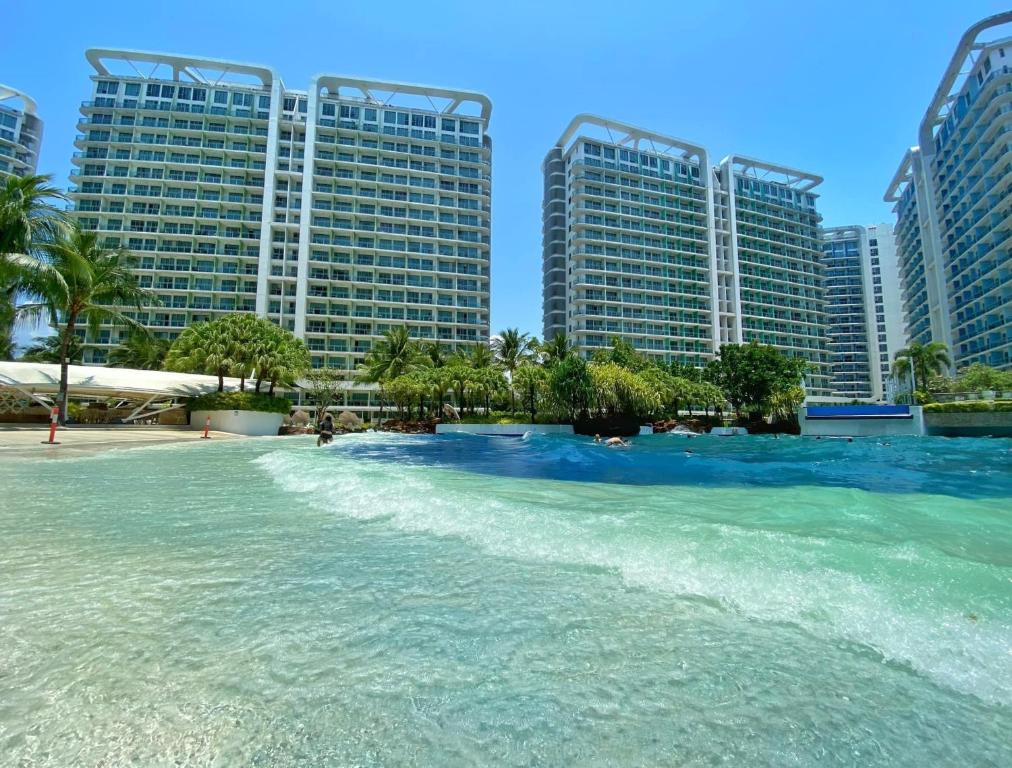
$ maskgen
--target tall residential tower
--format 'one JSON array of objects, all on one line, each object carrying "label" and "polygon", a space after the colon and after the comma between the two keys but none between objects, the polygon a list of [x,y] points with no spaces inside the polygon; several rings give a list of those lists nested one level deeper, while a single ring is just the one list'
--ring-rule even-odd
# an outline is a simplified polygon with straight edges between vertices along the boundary
[{"label": "tall residential tower", "polygon": [[37,113],[37,105],[27,94],[0,83],[0,177],[6,175],[25,176],[36,172],[43,131],[43,124]]},{"label": "tall residential tower", "polygon": [[700,366],[713,358],[721,344],[758,340],[810,361],[813,369],[806,382],[810,395],[828,396],[829,359],[825,344],[822,269],[814,188],[821,178],[781,166],[736,155],[713,167],[706,149],[699,144],[585,113],[572,121],[544,160],[543,249],[543,333],[548,339],[564,331],[584,357],[609,344],[612,337],[622,337],[648,357]]},{"label": "tall residential tower", "polygon": [[[89,50],[94,94],[82,106],[71,196],[80,225],[100,232],[105,243],[124,246],[138,256],[141,285],[156,290],[161,305],[139,313],[138,320],[160,337],[172,339],[187,325],[233,311],[257,312],[307,340],[315,364],[352,372],[387,328],[406,324],[413,337],[454,349],[489,338],[489,305],[491,140],[487,132],[492,103],[481,93],[328,75],[315,77],[308,91],[290,90],[270,67],[173,55],[115,50]],[[85,362],[100,364],[124,332],[108,327],[86,346]]]},{"label": "tall residential tower", "polygon": [[895,353],[905,345],[896,261],[891,227],[887,224],[835,227],[823,230],[823,259],[826,283],[827,333],[832,373],[830,385],[834,396],[849,399],[886,401],[890,393],[890,365]]},{"label": "tall residential tower", "polygon": [[1012,200],[1007,194],[1012,164],[1012,106],[1008,100],[1012,89],[1012,11],[984,19],[964,33],[920,125],[917,146],[907,152],[885,195],[897,214],[896,241],[907,333],[912,342],[941,341],[948,346],[957,369],[975,362],[1006,369],[1012,368],[1012,246],[1009,241]]}]

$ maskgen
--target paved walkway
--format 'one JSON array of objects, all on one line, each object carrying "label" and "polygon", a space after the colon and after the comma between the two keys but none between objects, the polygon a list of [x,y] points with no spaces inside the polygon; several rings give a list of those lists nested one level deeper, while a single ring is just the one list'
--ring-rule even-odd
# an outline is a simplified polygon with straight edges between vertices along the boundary
[{"label": "paved walkway", "polygon": [[[114,448],[122,448],[185,442],[200,439],[202,432],[183,428],[148,426],[73,426],[58,429],[55,440],[60,444],[51,446],[45,443],[48,439],[48,425],[0,425],[0,459],[15,456],[19,458],[35,455],[41,458],[55,458],[61,455],[78,455]],[[211,439],[240,439],[241,436],[223,432],[210,431]]]}]

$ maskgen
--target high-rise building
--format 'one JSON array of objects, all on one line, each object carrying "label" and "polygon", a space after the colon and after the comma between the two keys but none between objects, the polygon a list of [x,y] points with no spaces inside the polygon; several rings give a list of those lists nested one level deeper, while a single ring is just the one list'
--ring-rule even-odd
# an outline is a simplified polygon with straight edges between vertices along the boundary
[{"label": "high-rise building", "polygon": [[863,226],[826,228],[823,232],[823,262],[825,269],[827,332],[827,344],[831,360],[831,375],[830,386],[834,396],[849,399],[871,400],[882,388],[874,343],[874,320],[867,232]]},{"label": "high-rise building", "polygon": [[829,355],[826,343],[825,291],[819,228],[821,217],[816,208],[817,195],[812,191],[823,179],[817,175],[737,155],[723,159],[718,172],[718,230],[721,234],[718,249],[718,288],[721,305],[720,343],[756,341],[777,347],[790,355],[806,359],[811,365],[805,380],[808,397],[829,397]]},{"label": "high-rise building", "polygon": [[907,152],[884,197],[895,204],[897,219],[895,233],[907,337],[917,342],[941,341],[949,347],[956,368],[978,362],[1005,369],[1012,367],[1012,262],[1009,241],[1012,198],[1005,194],[1012,157],[1012,143],[1005,136],[1012,128],[1012,109],[1007,102],[1012,86],[1012,39],[1009,35],[1012,11],[981,20],[963,35],[919,127],[918,145]]},{"label": "high-rise building", "polygon": [[702,147],[626,124],[589,115],[575,117],[545,159],[544,240],[544,336],[549,339],[564,330],[582,355],[609,345],[612,337],[621,336],[647,356],[702,366],[714,351],[711,287],[713,283],[714,224],[707,155]]},{"label": "high-rise building", "polygon": [[0,177],[6,175],[25,176],[36,172],[43,131],[43,124],[37,113],[37,105],[27,94],[5,85],[0,84]]},{"label": "high-rise building", "polygon": [[896,352],[905,345],[896,255],[891,226],[887,224],[824,228],[822,245],[825,274],[826,331],[831,364],[830,388],[834,397],[884,402],[889,399],[892,382],[890,376],[891,364]]},{"label": "high-rise building", "polygon": [[[307,340],[315,364],[352,372],[387,328],[406,325],[414,338],[436,342],[451,350],[489,338],[490,192],[491,140],[487,132],[492,103],[481,93],[326,75],[314,78],[308,91],[288,90],[273,68],[173,55],[114,50],[89,50],[86,55],[94,68],[92,97],[82,105],[71,196],[80,225],[100,232],[105,243],[126,247],[138,257],[140,284],[156,291],[161,305],[139,313],[136,318],[159,337],[172,339],[189,324],[234,311],[257,312]],[[125,331],[109,327],[87,342],[84,361],[100,364]]]},{"label": "high-rise building", "polygon": [[582,114],[573,119],[544,160],[543,249],[543,333],[548,339],[564,331],[584,357],[610,344],[611,337],[622,337],[646,356],[700,366],[712,359],[721,344],[758,340],[810,361],[813,365],[806,382],[810,396],[828,396],[829,357],[825,346],[822,271],[815,194],[811,191],[822,179],[792,169],[739,156],[728,157],[715,169],[704,146],[598,116]]},{"label": "high-rise building", "polygon": [[892,226],[888,222],[867,226],[868,258],[867,263],[870,267],[872,286],[871,300],[875,322],[872,364],[878,366],[879,374],[877,379],[873,376],[873,398],[882,401],[892,401],[895,382],[891,375],[891,366],[897,352],[907,344],[903,320],[900,285],[896,249]]}]

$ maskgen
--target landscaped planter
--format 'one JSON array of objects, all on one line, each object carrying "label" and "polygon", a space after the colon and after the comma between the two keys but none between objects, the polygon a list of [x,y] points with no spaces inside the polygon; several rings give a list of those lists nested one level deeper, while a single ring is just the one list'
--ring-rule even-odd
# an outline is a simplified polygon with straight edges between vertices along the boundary
[{"label": "landscaped planter", "polygon": [[1012,411],[982,411],[980,412],[925,412],[924,419],[926,430],[928,435],[956,437],[961,436],[971,436],[1012,437]]},{"label": "landscaped planter", "polygon": [[210,417],[212,430],[251,436],[274,436],[278,435],[284,415],[279,413],[238,410],[193,410],[190,415],[190,428],[202,430],[205,426],[207,418]]}]

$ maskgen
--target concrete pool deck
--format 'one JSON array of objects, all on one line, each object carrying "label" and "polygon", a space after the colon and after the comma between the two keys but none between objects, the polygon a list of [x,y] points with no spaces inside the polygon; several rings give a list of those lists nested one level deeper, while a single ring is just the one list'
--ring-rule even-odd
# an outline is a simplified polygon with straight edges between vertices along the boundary
[{"label": "concrete pool deck", "polygon": [[[26,458],[35,457],[47,459],[98,452],[105,450],[188,442],[201,439],[202,432],[183,427],[135,426],[71,426],[58,429],[55,439],[60,445],[47,445],[49,425],[0,425],[0,460],[6,457]],[[241,439],[242,436],[224,432],[210,431],[210,438],[220,440]]]}]

